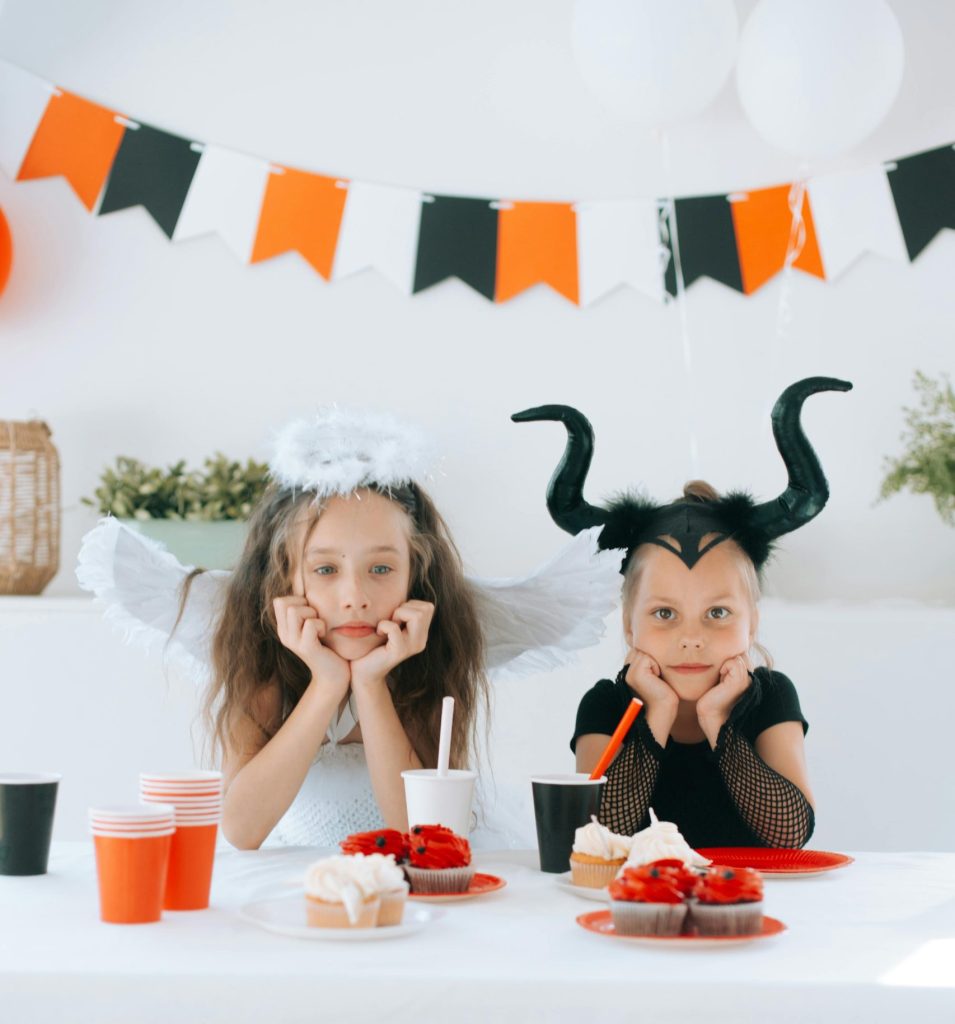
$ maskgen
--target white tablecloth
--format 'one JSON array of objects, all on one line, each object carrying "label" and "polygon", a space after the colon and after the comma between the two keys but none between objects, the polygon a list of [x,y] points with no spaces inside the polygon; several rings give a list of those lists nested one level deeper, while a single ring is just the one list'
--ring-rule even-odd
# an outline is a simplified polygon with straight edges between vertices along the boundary
[{"label": "white tablecloth", "polygon": [[506,877],[506,889],[472,901],[444,905],[444,915],[417,933],[386,941],[338,943],[300,940],[267,933],[237,916],[239,906],[296,876],[320,851],[293,849],[250,852],[222,851],[217,860],[211,909],[202,912],[166,913],[157,925],[119,926],[99,922],[92,845],[78,842],[54,844],[49,875],[32,878],[0,877],[0,1019],[5,1023],[116,1024],[336,1021],[560,1021],[618,1020],[740,1022],[955,1021],[955,853],[859,854],[851,867],[812,878],[767,881],[763,909],[789,926],[785,934],[730,948],[651,948],[589,933],[575,923],[575,916],[601,907],[566,892],[536,868],[536,853],[512,852],[476,857],[478,869]]}]

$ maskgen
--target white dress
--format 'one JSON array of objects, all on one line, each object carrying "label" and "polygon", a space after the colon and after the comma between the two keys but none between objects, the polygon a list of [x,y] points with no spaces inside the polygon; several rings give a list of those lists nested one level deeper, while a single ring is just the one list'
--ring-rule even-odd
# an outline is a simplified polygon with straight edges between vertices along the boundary
[{"label": "white dress", "polygon": [[299,845],[333,847],[349,834],[383,828],[384,824],[373,793],[363,743],[340,743],[355,727],[357,719],[350,697],[336,722],[329,726],[326,743],[322,745],[293,802],[268,837],[266,845]]},{"label": "white dress", "polygon": [[[262,846],[299,846],[336,847],[346,835],[385,827],[375,799],[362,743],[342,743],[358,723],[354,706],[350,697],[336,722],[329,727],[327,737],[291,805]],[[517,786],[498,783],[483,785],[480,777],[476,787],[472,833],[468,836],[473,847],[486,849],[527,848],[536,845],[529,783],[524,794]]]}]

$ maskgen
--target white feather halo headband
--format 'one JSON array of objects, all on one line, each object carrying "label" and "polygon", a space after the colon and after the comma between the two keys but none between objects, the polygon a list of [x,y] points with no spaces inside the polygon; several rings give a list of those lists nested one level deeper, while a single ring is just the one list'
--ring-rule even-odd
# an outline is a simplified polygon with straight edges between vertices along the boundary
[{"label": "white feather halo headband", "polygon": [[270,466],[272,478],[284,487],[313,491],[319,499],[335,495],[348,495],[362,486],[396,487],[423,480],[428,476],[435,462],[434,444],[421,429],[386,413],[327,406],[320,408],[313,417],[292,421],[278,433]]}]

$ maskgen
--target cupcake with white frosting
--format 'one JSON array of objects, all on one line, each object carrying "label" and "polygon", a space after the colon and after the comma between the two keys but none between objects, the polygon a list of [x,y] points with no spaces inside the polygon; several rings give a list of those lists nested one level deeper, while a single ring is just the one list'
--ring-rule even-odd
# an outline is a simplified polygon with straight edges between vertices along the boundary
[{"label": "cupcake with white frosting", "polygon": [[663,860],[678,860],[690,869],[703,869],[712,862],[699,854],[688,845],[674,823],[659,821],[651,807],[650,812],[651,824],[633,836],[625,864],[619,869],[618,876],[623,874],[623,868],[633,868]]},{"label": "cupcake with white frosting", "polygon": [[381,897],[372,887],[373,870],[362,863],[365,858],[361,855],[348,856],[338,855],[324,858],[313,863],[307,870],[305,877],[305,890],[308,926],[323,928],[372,928],[377,925],[381,906]]},{"label": "cupcake with white frosting", "polygon": [[596,817],[592,815],[590,823],[576,830],[570,861],[572,884],[592,888],[602,888],[610,884],[624,864],[630,851],[631,839],[613,832],[599,823]]},{"label": "cupcake with white frosting", "polygon": [[393,855],[371,854],[363,856],[362,864],[367,877],[363,884],[366,890],[377,893],[381,901],[377,925],[381,927],[397,925],[401,923],[409,889],[403,870],[397,865]]}]

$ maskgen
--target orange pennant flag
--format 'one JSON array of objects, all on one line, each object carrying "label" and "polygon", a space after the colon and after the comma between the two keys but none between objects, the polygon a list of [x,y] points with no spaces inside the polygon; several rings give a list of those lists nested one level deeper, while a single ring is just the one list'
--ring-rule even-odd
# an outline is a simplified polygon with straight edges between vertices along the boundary
[{"label": "orange pennant flag", "polygon": [[298,251],[326,281],[330,277],[348,189],[336,185],[338,179],[282,167],[282,173],[271,173],[266,187],[251,262],[260,262],[290,250]]},{"label": "orange pennant flag", "polygon": [[[784,268],[792,227],[793,215],[789,205],[790,186],[785,185],[764,189],[754,190],[731,202],[731,208],[744,293],[749,295]],[[792,264],[797,268],[823,279],[825,275],[815,233],[808,192],[804,190],[802,208],[805,239],[801,251]]]},{"label": "orange pennant flag", "polygon": [[88,210],[92,211],[108,176],[126,128],[116,121],[117,113],[63,90],[51,97],[18,173],[18,180],[28,180],[60,175],[64,176]]},{"label": "orange pennant flag", "polygon": [[570,203],[516,202],[499,210],[498,225],[495,302],[503,302],[535,284],[546,283],[573,303],[578,304],[578,272],[576,226],[576,214]]}]

